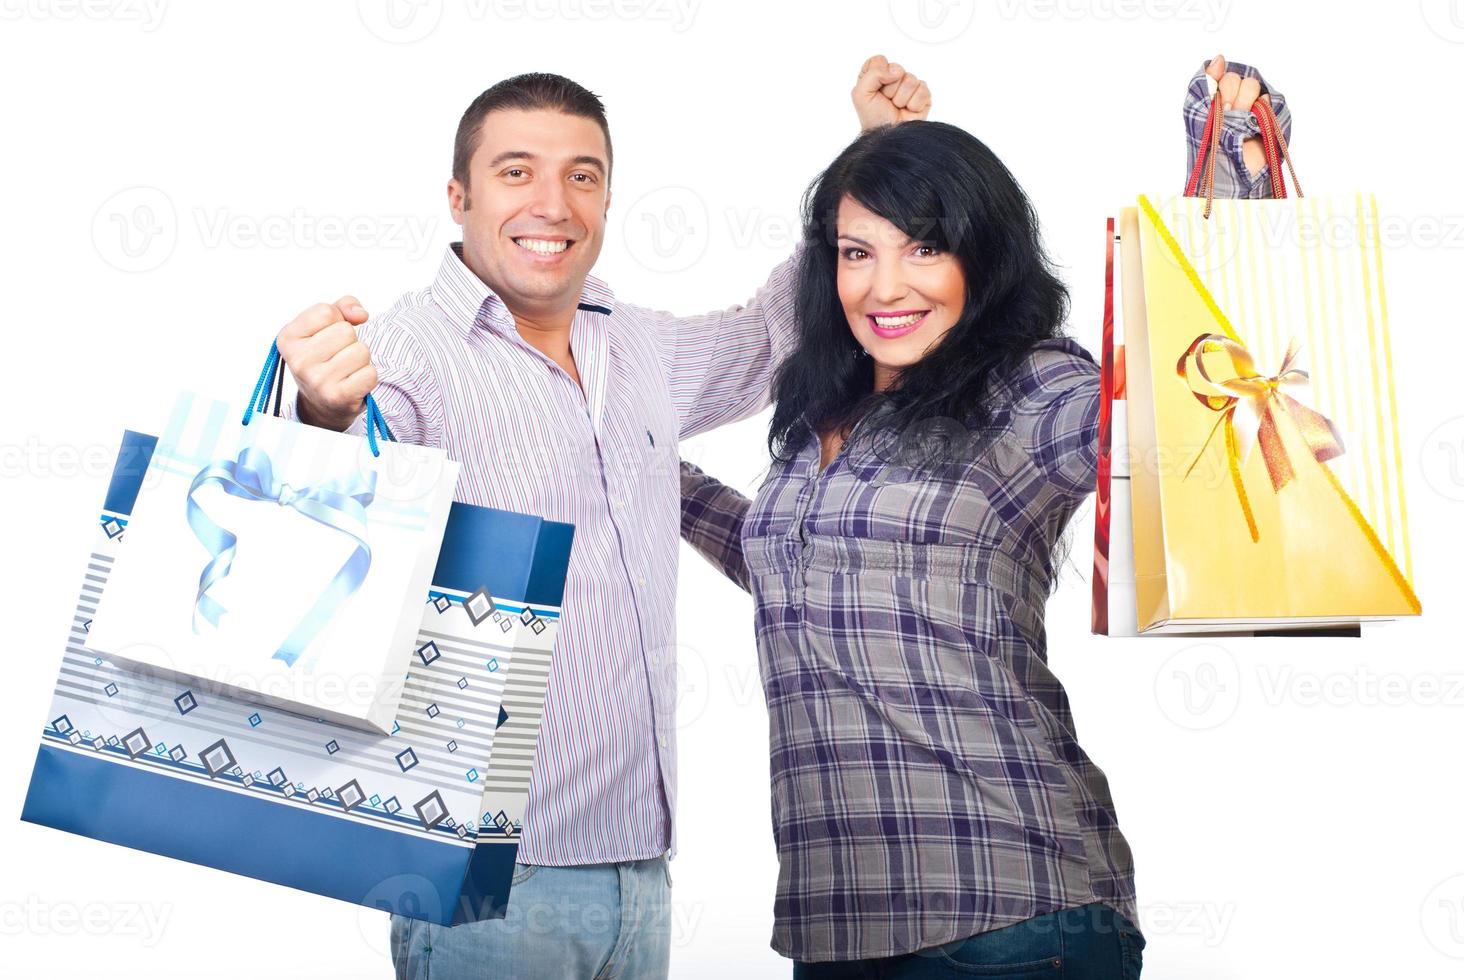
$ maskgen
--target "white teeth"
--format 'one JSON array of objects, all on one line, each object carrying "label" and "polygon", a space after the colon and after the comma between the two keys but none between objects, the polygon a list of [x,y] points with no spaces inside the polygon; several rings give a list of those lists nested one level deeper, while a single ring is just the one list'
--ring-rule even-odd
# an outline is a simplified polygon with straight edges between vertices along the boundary
[{"label": "white teeth", "polygon": [[874,316],[873,319],[876,325],[883,327],[897,327],[911,324],[916,322],[924,316],[923,312],[892,317],[888,317]]},{"label": "white teeth", "polygon": [[552,254],[562,252],[568,247],[569,242],[564,240],[554,241],[529,238],[515,238],[514,241],[521,247],[539,254]]}]

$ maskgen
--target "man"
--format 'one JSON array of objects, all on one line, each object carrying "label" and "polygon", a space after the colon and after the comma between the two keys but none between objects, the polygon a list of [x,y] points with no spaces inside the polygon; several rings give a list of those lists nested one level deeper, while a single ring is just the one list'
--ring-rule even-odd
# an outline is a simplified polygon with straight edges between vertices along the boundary
[{"label": "man", "polygon": [[[776,360],[792,346],[791,262],[784,262],[748,306],[686,319],[624,303],[590,273],[602,245],[610,202],[611,142],[601,101],[575,82],[550,74],[513,77],[487,90],[468,107],[458,128],[447,201],[464,239],[450,248],[432,285],[372,320],[353,296],[305,310],[278,334],[279,350],[299,386],[295,417],[333,430],[363,430],[363,397],[372,393],[398,440],[441,447],[462,464],[457,499],[575,524],[576,534],[507,918],[449,928],[393,916],[393,954],[398,977],[665,977],[669,960],[671,887],[666,858],[674,845],[674,606],[680,521],[678,441],[765,408]],[[926,85],[878,55],[865,63],[852,94],[863,128],[925,117],[931,103]]]}]

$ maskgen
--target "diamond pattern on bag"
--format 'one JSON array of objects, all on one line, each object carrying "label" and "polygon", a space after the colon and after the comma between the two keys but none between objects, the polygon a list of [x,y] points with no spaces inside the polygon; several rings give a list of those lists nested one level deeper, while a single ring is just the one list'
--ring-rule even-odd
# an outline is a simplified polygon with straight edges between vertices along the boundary
[{"label": "diamond pattern on bag", "polygon": [[496,612],[496,605],[491,596],[484,587],[481,586],[464,601],[463,606],[474,626],[478,626],[486,619]]},{"label": "diamond pattern on bag", "polygon": [[448,816],[447,807],[439,792],[435,790],[414,805],[415,812],[426,830],[431,830]]},{"label": "diamond pattern on bag", "polygon": [[147,752],[151,746],[151,742],[143,729],[139,727],[123,736],[122,743],[124,748],[132,759],[136,759]]},{"label": "diamond pattern on bag", "polygon": [[364,792],[357,781],[353,779],[336,789],[336,794],[344,810],[349,811],[364,801],[366,797]]},{"label": "diamond pattern on bag", "polygon": [[227,771],[236,764],[236,760],[223,738],[207,747],[200,753],[200,760],[211,777],[215,777]]}]

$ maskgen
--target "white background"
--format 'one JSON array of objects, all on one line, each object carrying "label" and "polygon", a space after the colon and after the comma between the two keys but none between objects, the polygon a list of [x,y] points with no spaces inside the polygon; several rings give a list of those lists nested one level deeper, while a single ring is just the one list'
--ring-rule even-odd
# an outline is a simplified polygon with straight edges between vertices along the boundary
[{"label": "white background", "polygon": [[[1464,499],[1464,423],[1456,342],[1464,223],[1455,83],[1464,64],[1464,2],[1284,5],[1253,0],[938,0],[824,4],[640,0],[380,0],[330,4],[0,0],[1,299],[8,356],[0,416],[7,682],[0,727],[0,975],[22,977],[387,977],[385,915],[16,821],[121,425],[152,426],[180,386],[242,399],[278,326],[305,304],[354,290],[372,311],[429,282],[454,229],[444,204],[453,130],[468,101],[495,80],[527,69],[568,73],[606,98],[616,149],[610,229],[597,273],[626,298],[690,314],[744,300],[791,247],[798,194],[856,130],[847,95],[862,58],[882,51],[930,80],[937,118],[968,127],[1001,155],[1033,196],[1074,297],[1071,333],[1097,350],[1103,219],[1142,191],[1178,191],[1185,175],[1179,108],[1189,74],[1216,50],[1261,67],[1294,104],[1294,155],[1307,190],[1376,189],[1392,244],[1385,253],[1417,583],[1426,616],[1368,629],[1363,640],[1108,640],[1088,635],[1091,508],[1076,522],[1074,560],[1048,610],[1051,661],[1070,691],[1083,745],[1106,772],[1136,861],[1148,977],[1457,976],[1464,967],[1464,846],[1458,837],[1464,693],[1456,564]],[[765,712],[755,666],[750,602],[686,551],[681,592],[681,795],[673,977],[786,977],[788,965],[768,949],[775,866],[769,829]],[[687,443],[684,453],[729,481],[749,488],[764,465],[762,418]]]}]

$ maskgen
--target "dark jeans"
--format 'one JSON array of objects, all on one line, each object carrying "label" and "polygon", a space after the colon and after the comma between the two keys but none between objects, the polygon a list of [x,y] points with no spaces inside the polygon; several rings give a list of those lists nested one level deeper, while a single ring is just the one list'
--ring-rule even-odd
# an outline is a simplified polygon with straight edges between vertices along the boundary
[{"label": "dark jeans", "polygon": [[1145,940],[1134,925],[1110,907],[1100,902],[1026,919],[1013,925],[905,955],[866,960],[810,963],[794,962],[793,980],[928,980],[982,976],[1001,977],[1007,980],[1138,980]]}]

